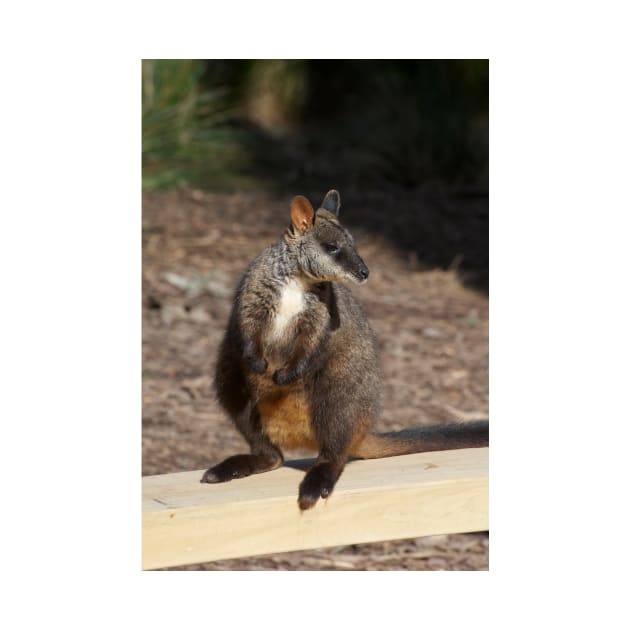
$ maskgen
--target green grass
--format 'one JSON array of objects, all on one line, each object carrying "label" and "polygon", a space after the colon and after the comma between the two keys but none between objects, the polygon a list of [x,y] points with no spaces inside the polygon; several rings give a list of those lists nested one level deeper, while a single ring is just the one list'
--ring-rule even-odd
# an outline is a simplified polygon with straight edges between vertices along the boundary
[{"label": "green grass", "polygon": [[143,60],[142,94],[142,175],[143,187],[148,190],[184,186],[196,186],[206,188],[238,188],[252,179],[248,172],[250,153],[246,148],[247,140],[242,132],[228,124],[236,109],[226,88],[203,89],[201,81],[205,68],[204,62],[199,60]]}]

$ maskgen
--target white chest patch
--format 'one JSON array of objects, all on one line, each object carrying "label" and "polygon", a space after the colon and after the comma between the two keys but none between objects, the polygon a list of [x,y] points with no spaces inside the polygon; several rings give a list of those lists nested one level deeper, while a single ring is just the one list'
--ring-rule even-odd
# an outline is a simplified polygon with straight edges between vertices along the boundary
[{"label": "white chest patch", "polygon": [[281,337],[292,320],[305,308],[305,298],[303,285],[299,280],[292,279],[286,284],[282,290],[272,329],[272,333],[274,337]]}]

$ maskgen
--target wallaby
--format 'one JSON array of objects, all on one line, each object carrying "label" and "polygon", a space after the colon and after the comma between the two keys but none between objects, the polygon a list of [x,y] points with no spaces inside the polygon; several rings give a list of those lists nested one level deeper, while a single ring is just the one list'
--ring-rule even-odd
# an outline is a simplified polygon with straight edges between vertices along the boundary
[{"label": "wallaby", "polygon": [[379,412],[380,385],[375,336],[359,303],[342,282],[365,283],[370,272],[357,252],[352,235],[339,222],[340,195],[336,190],[329,190],[317,212],[303,195],[293,198],[290,209],[291,224],[280,241],[265,249],[247,268],[237,288],[227,329],[218,353],[215,382],[218,399],[250,446],[251,453],[232,456],[206,471],[201,481],[213,484],[275,469],[284,463],[282,449],[304,447],[318,451],[318,457],[299,486],[298,503],[301,510],[312,508],[320,497],[328,498],[349,458],[375,458],[427,451],[484,446],[488,445],[488,422],[483,421],[378,434],[370,431]]}]

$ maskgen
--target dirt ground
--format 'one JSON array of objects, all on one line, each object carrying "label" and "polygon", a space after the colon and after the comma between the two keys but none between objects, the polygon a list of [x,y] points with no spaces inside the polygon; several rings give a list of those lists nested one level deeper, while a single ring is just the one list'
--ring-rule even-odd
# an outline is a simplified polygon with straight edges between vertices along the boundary
[{"label": "dirt ground", "polygon": [[[244,449],[244,443],[213,399],[211,379],[216,352],[230,309],[232,292],[246,264],[267,245],[279,238],[288,222],[289,195],[282,199],[266,193],[228,194],[177,192],[143,194],[143,376],[142,475],[202,469]],[[351,288],[364,306],[380,342],[383,382],[383,413],[376,429],[385,430],[488,417],[488,301],[486,293],[463,286],[458,250],[470,251],[470,232],[457,233],[461,217],[476,229],[485,230],[483,212],[472,200],[449,206],[446,215],[455,227],[429,225],[445,214],[419,199],[414,216],[426,219],[427,229],[414,241],[413,230],[423,230],[423,224],[411,225],[396,211],[403,202],[378,198],[342,197],[341,219],[352,230],[360,253],[370,269],[370,279],[364,286]],[[488,570],[489,534],[481,533],[439,536],[262,556],[179,567],[186,570]],[[451,270],[435,269],[432,260],[449,255],[455,253]],[[421,251],[401,246],[405,239],[432,248],[426,263]],[[409,227],[401,240],[384,227],[396,222]],[[286,458],[312,456],[309,452],[290,451]],[[415,201],[407,198],[402,205],[413,210]]]}]

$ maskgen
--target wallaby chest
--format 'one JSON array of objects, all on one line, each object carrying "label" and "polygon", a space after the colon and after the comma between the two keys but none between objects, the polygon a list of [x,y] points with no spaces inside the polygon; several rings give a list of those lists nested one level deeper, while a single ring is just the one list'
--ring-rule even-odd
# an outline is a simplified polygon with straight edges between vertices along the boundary
[{"label": "wallaby chest", "polygon": [[298,323],[302,317],[323,321],[322,326],[326,325],[327,314],[316,293],[300,279],[290,278],[282,284],[278,292],[264,341],[264,355],[269,364],[266,374],[250,378],[257,400],[257,405],[263,431],[273,443],[282,448],[318,448],[312,426],[312,412],[307,394],[301,381],[290,387],[275,385],[272,380],[273,371],[283,365],[288,356],[295,352],[300,340]]},{"label": "wallaby chest", "polygon": [[294,324],[298,315],[305,310],[307,303],[304,284],[298,279],[292,278],[283,284],[280,290],[278,300],[272,320],[268,337],[271,342],[275,340],[282,339]]}]

